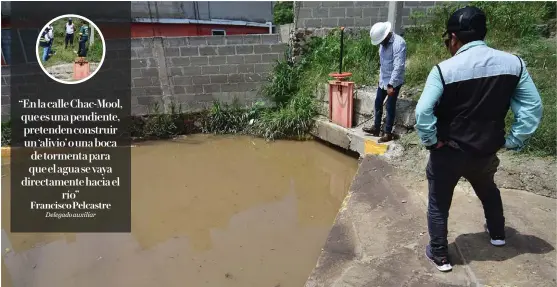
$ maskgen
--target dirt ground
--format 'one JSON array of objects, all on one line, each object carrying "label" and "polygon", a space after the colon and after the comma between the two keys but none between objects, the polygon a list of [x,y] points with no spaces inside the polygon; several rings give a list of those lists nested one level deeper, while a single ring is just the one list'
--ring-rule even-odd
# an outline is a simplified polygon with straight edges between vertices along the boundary
[{"label": "dirt ground", "polygon": [[[497,185],[501,188],[527,191],[539,195],[546,196],[552,198],[557,198],[556,160],[547,158],[539,158],[521,155],[511,152],[504,151],[498,154],[501,163],[495,177]],[[416,145],[409,144],[405,144],[405,149],[403,155],[399,157],[389,160],[394,166],[424,179],[425,181],[425,170],[429,156],[428,151]],[[463,178],[459,185],[465,184],[469,186]]]}]

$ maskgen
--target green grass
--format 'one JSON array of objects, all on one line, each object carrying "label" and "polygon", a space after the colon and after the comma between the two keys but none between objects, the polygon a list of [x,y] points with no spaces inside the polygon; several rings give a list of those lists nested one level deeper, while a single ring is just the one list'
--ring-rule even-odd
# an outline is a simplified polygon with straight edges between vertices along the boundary
[{"label": "green grass", "polygon": [[[74,36],[74,42],[72,48],[65,49],[65,25],[68,19],[60,19],[51,24],[54,28],[54,41],[52,49],[57,53],[42,64],[46,67],[62,64],[73,63],[77,55],[79,39],[78,32],[79,34],[79,28],[82,26],[83,20],[78,18],[74,18],[73,21],[75,29]],[[96,29],[91,25],[89,25],[90,31],[94,30],[94,41],[93,45],[88,47],[87,60],[90,62],[100,63],[103,51],[103,47],[100,35]],[[39,55],[42,59],[43,47],[38,47]]]},{"label": "green grass", "polygon": [[[524,151],[527,154],[538,156],[555,156],[557,152],[556,142],[557,138],[556,129],[557,119],[556,110],[557,86],[556,69],[557,65],[556,44],[555,38],[551,39],[542,38],[536,32],[534,26],[543,22],[550,17],[555,17],[555,2],[471,2],[484,10],[488,19],[488,34],[485,40],[490,47],[520,55],[527,62],[527,68],[542,98],[544,109],[544,114],[541,124]],[[450,57],[449,53],[444,46],[441,36],[444,30],[445,21],[454,10],[464,4],[455,2],[444,6],[439,6],[425,14],[414,14],[413,18],[418,28],[408,29],[404,36],[407,43],[408,59],[406,74],[406,86],[423,86],[424,82],[434,65]],[[513,113],[509,112],[507,119],[507,128],[511,125],[514,120]]]},{"label": "green grass", "polygon": [[[540,126],[528,144],[525,151],[536,156],[555,156],[557,149],[556,144],[557,136],[556,132],[557,116],[556,105],[557,107],[557,79],[556,75],[557,59],[556,50],[557,52],[557,46],[554,38],[544,40],[528,41],[519,46],[519,52],[527,63],[527,68],[541,96],[544,107],[543,110],[543,117]],[[507,119],[508,126],[512,122],[513,118],[510,114]]]},{"label": "green grass", "polygon": [[[207,112],[203,130],[209,133],[240,133],[258,136],[269,140],[282,139],[305,139],[312,128],[314,123],[314,118],[318,113],[318,103],[315,97],[315,93],[319,84],[325,83],[332,78],[328,75],[333,72],[338,72],[339,66],[340,44],[340,30],[333,30],[329,36],[322,38],[312,38],[308,44],[308,48],[303,57],[295,63],[284,60],[277,62],[268,80],[268,84],[262,90],[263,95],[272,103],[271,107],[258,104],[251,107],[242,107],[217,103]],[[376,81],[379,63],[377,47],[371,45],[366,32],[358,33],[346,33],[345,38],[345,47],[343,59],[343,70],[353,73],[352,80],[359,84],[369,84]]]}]

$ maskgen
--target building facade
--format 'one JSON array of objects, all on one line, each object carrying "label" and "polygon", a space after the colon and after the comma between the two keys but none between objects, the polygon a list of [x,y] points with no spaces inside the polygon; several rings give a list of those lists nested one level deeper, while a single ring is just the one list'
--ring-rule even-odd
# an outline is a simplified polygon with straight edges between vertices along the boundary
[{"label": "building facade", "polygon": [[[131,6],[131,38],[156,37],[172,37],[195,36],[224,35],[267,34],[272,33],[273,1],[142,1],[132,1]],[[2,31],[1,44],[1,65],[9,65],[11,39],[12,33],[29,33],[35,35],[39,33],[37,28],[13,31],[10,26],[10,2],[1,2],[1,25]],[[24,47],[34,47],[34,43],[24,43]],[[29,56],[29,61],[35,62],[34,56]],[[27,39],[20,34],[19,39]],[[103,31],[104,36],[110,33]],[[34,51],[30,51],[30,55],[34,55]],[[46,24],[41,23],[36,27]],[[30,38],[36,39],[36,35]]]},{"label": "building facade", "polygon": [[142,37],[165,36],[169,37],[182,36],[234,35],[243,34],[267,34],[272,32],[273,6],[273,1],[150,1],[144,2],[134,1],[131,8],[132,18],[132,38]]}]

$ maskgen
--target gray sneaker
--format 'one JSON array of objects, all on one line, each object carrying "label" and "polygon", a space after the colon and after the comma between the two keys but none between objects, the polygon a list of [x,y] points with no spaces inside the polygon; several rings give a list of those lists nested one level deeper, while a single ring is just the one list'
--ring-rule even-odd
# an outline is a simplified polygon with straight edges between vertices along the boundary
[{"label": "gray sneaker", "polygon": [[448,272],[452,270],[452,265],[448,257],[439,257],[432,254],[430,245],[427,245],[426,248],[425,254],[427,258],[439,271],[444,272]]},{"label": "gray sneaker", "polygon": [[503,236],[492,236],[490,233],[488,227],[487,229],[487,224],[484,224],[485,231],[490,235],[490,242],[493,246],[500,247],[505,245],[506,244],[505,237]]}]

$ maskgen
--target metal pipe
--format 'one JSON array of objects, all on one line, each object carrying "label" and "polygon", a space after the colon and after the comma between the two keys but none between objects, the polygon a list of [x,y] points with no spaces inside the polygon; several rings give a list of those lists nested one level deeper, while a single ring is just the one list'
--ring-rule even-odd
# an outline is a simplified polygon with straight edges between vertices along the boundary
[{"label": "metal pipe", "polygon": [[339,74],[342,74],[343,60],[343,46],[344,34],[344,27],[341,27],[341,31],[340,46],[340,61],[339,70]]}]

